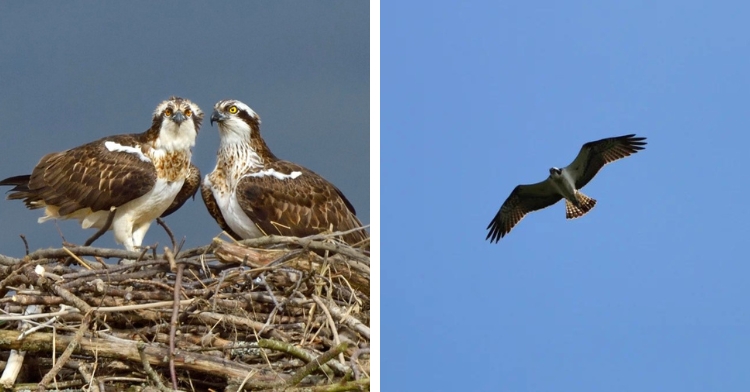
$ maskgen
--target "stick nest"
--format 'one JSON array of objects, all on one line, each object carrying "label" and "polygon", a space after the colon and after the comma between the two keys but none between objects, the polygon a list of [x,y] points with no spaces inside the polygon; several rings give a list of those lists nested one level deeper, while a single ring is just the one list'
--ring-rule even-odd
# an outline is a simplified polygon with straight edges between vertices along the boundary
[{"label": "stick nest", "polygon": [[187,250],[151,247],[139,252],[83,246],[38,250],[20,259],[0,255],[2,302],[0,320],[0,365],[5,365],[0,388],[60,389],[98,391],[178,390],[199,391],[278,390],[332,391],[369,390],[370,302],[369,252],[336,241],[333,235],[302,238],[272,236],[238,242],[215,238],[209,246]]}]

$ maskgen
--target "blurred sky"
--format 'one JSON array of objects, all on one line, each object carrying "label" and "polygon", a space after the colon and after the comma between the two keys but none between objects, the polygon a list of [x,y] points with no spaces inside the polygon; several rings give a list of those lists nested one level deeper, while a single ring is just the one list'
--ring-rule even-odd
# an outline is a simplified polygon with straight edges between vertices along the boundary
[{"label": "blurred sky", "polygon": [[[353,203],[362,222],[370,223],[369,143],[370,111],[369,6],[367,2],[315,2],[281,1],[268,2],[142,1],[120,2],[1,2],[0,10],[0,178],[29,173],[44,154],[71,148],[109,135],[144,132],[151,126],[151,115],[158,103],[172,95],[187,97],[199,105],[206,115],[193,152],[193,161],[205,175],[214,169],[219,138],[217,128],[208,122],[213,106],[219,99],[236,98],[252,107],[262,118],[261,134],[277,156],[303,165],[335,183]],[[26,211],[22,202],[0,200],[0,254],[22,256],[25,248],[18,234],[26,235],[31,249],[61,246],[55,222],[36,224],[43,211]],[[208,244],[220,231],[198,196],[165,220],[179,239],[186,237],[186,248]],[[82,244],[96,230],[81,230],[76,221],[59,222],[59,226],[68,241]],[[164,230],[154,223],[145,238],[143,244],[170,244]],[[116,247],[111,231],[94,244],[98,246]]]},{"label": "blurred sky", "polygon": [[[750,120],[750,3],[678,1],[579,2],[430,1],[382,3],[381,82],[382,356],[383,391],[746,391],[750,383],[750,298],[748,245],[748,151]],[[579,220],[566,221],[563,203],[531,214],[497,245],[485,241],[486,227],[515,185],[545,180],[549,167],[569,165],[584,142],[631,133],[649,137],[646,150],[604,168],[584,191],[599,202],[589,214]]]}]

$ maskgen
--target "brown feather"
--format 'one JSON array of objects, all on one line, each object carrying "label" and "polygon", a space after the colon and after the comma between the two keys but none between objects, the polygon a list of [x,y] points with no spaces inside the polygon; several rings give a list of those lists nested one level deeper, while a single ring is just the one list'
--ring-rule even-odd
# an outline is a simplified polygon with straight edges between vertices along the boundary
[{"label": "brown feather", "polygon": [[[279,179],[272,176],[253,177],[249,176],[242,178],[237,187],[237,192],[244,197],[238,197],[240,207],[248,216],[265,234],[288,235],[302,237],[317,234],[328,230],[345,231],[361,227],[361,223],[356,216],[351,204],[338,188],[314,172],[296,164],[286,161],[276,161],[266,164],[263,170],[273,169],[280,173],[289,174],[295,171],[301,172],[301,175],[295,178]],[[344,236],[344,241],[353,245],[365,243],[369,237],[364,229],[355,231]]]},{"label": "brown feather", "polygon": [[575,185],[577,189],[581,189],[590,182],[593,178],[604,166],[608,164],[636,153],[644,149],[646,137],[635,137],[635,133],[623,136],[607,138],[591,142],[585,143],[580,150],[579,154],[571,165],[571,170],[581,174]]},{"label": "brown feather", "polygon": [[189,169],[189,175],[185,180],[181,189],[169,207],[161,216],[163,218],[178,210],[189,198],[194,198],[199,188],[201,180],[200,170],[195,165],[191,163]]},{"label": "brown feather", "polygon": [[62,152],[48,154],[42,158],[30,175],[25,190],[10,194],[8,199],[23,199],[29,208],[38,208],[47,205],[59,207],[59,215],[66,215],[82,208],[89,208],[93,211],[106,210],[113,206],[119,206],[148,192],[156,181],[156,173],[152,164],[143,161],[135,155],[130,153],[111,154],[103,144],[108,140],[122,145],[131,146],[143,144],[140,139],[140,135],[121,135],[111,136]]},{"label": "brown feather", "polygon": [[[203,199],[211,215],[225,231],[230,232],[227,221],[245,236],[272,235],[308,236],[327,231],[346,231],[363,227],[356,217],[354,208],[339,189],[315,173],[294,163],[278,160],[268,147],[260,134],[260,117],[245,104],[235,100],[222,100],[215,105],[211,121],[218,121],[222,139],[216,169],[208,175],[202,190]],[[224,195],[235,191],[237,203],[250,222],[244,221],[243,217],[223,216],[213,193]],[[369,234],[363,229],[344,235],[343,239],[350,244],[369,247]],[[226,131],[232,133],[232,141],[225,144]],[[291,178],[290,174],[296,171],[302,174]],[[271,169],[277,174],[270,174]],[[255,226],[246,227],[249,223]]]},{"label": "brown feather", "polygon": [[578,201],[578,206],[572,203],[566,199],[566,219],[575,219],[581,217],[590,211],[596,204],[596,200],[585,195],[579,191],[576,194]]},{"label": "brown feather", "polygon": [[503,204],[487,227],[489,231],[486,237],[491,242],[497,242],[511,231],[513,227],[529,213],[535,211],[548,207],[558,202],[562,197],[549,186],[545,180],[536,184],[520,185],[514,189]]}]

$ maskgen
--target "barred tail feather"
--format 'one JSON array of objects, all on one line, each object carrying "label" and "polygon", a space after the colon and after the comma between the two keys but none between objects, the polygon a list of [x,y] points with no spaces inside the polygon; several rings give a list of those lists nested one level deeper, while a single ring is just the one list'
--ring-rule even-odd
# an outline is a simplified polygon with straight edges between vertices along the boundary
[{"label": "barred tail feather", "polygon": [[592,209],[595,205],[597,201],[594,199],[589,197],[578,191],[576,194],[579,202],[579,206],[576,206],[568,200],[565,200],[566,204],[566,219],[573,219],[578,218],[584,215]]}]

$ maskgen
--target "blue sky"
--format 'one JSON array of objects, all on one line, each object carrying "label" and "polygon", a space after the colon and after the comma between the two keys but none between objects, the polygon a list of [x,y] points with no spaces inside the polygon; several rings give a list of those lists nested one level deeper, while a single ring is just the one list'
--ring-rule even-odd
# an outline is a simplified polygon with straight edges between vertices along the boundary
[{"label": "blue sky", "polygon": [[[750,383],[750,325],[747,240],[750,219],[747,146],[750,141],[750,31],[747,26],[750,4],[737,2],[436,2],[383,2],[381,10],[381,86],[382,356],[383,390],[571,391],[745,391]],[[567,222],[562,203],[529,215],[496,245],[485,241],[487,225],[516,184],[543,181],[549,167],[568,165],[584,142],[632,133],[649,138],[646,150],[604,168],[584,190],[599,203],[585,218]]]},{"label": "blue sky", "polygon": [[[213,105],[221,99],[239,99],[256,111],[262,119],[261,134],[278,158],[289,160],[311,169],[338,186],[355,207],[362,222],[370,223],[369,144],[370,108],[369,6],[364,2],[339,2],[334,4],[289,1],[259,2],[137,1],[100,3],[40,1],[0,3],[0,166],[0,179],[30,173],[41,157],[111,135],[145,132],[151,124],[151,115],[158,103],[174,94],[189,98],[206,114],[193,151],[193,161],[205,175],[214,169],[219,138],[217,128],[209,123]],[[26,210],[21,202],[0,200],[0,255],[23,256],[25,247],[18,234],[26,234],[31,250],[62,245],[58,227],[68,241],[81,244],[96,230],[81,230],[76,221],[36,223],[43,212]],[[198,197],[165,219],[178,239],[185,238],[187,247],[203,246],[221,232]],[[169,240],[163,229],[153,224],[143,243],[169,245]],[[110,232],[94,244],[107,247],[117,247]]]}]

